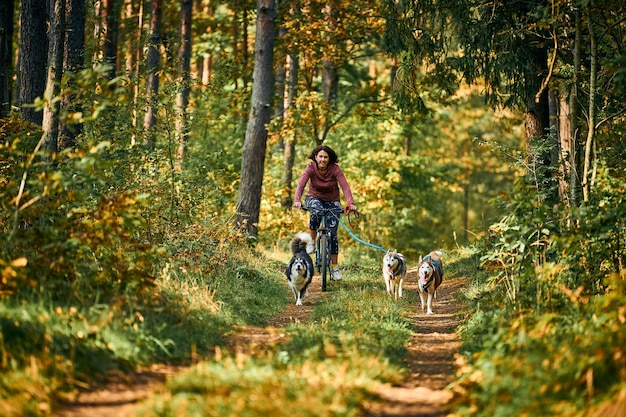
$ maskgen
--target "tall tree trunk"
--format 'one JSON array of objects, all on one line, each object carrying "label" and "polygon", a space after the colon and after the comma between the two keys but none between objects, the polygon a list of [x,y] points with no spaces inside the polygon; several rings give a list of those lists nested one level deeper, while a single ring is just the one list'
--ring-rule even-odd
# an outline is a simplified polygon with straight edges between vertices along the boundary
[{"label": "tall tree trunk", "polygon": [[[129,34],[130,50],[127,54],[126,65],[127,71],[131,80],[131,88],[129,93],[132,98],[133,105],[132,108],[132,119],[133,133],[131,137],[131,146],[135,145],[137,140],[136,135],[139,115],[139,91],[141,75],[140,74],[140,67],[143,56],[143,49],[141,44],[144,21],[144,0],[126,0],[131,3],[127,5],[127,17],[126,21],[129,28],[127,32],[130,33],[133,29],[132,35]],[[132,25],[128,22],[136,22]]]},{"label": "tall tree trunk", "polygon": [[[540,90],[542,74],[547,74],[547,51],[543,49],[536,49],[532,58],[528,61],[527,82],[527,97],[525,118],[526,149],[529,172],[542,199],[556,200],[556,189],[553,185],[554,179],[551,171],[553,167],[551,158],[555,144],[549,137],[548,133],[549,123],[549,109],[548,90],[544,89],[537,99],[534,93]],[[546,137],[549,141],[550,150],[543,150],[541,145]]]},{"label": "tall tree trunk", "polygon": [[[205,56],[200,59],[199,66],[202,69],[198,71],[200,75],[201,85],[206,86],[209,84],[211,78],[212,70],[212,55],[209,51]],[[215,13],[215,9],[209,1],[205,0],[200,0],[199,5],[202,9],[202,14],[204,19],[208,21],[213,20]],[[205,28],[205,33],[210,33],[212,30],[212,26],[208,23]],[[206,1],[205,5],[203,3]]]},{"label": "tall tree trunk", "polygon": [[0,2],[0,119],[10,116],[11,96],[12,58],[13,25],[14,9],[14,5],[12,0]]},{"label": "tall tree trunk", "polygon": [[560,172],[559,179],[559,197],[561,201],[566,202],[571,206],[572,205],[569,187],[571,186],[570,181],[570,174],[573,168],[572,165],[573,162],[571,152],[573,139],[571,135],[572,131],[570,124],[572,121],[571,117],[570,98],[572,91],[572,85],[562,85],[558,94],[557,100],[558,104],[558,134],[560,146],[560,159],[559,168]]},{"label": "tall tree trunk", "polygon": [[578,174],[580,165],[579,160],[578,144],[579,140],[579,114],[580,110],[578,93],[580,85],[582,29],[581,18],[581,12],[578,7],[575,11],[575,38],[574,43],[573,72],[572,85],[569,98],[570,118],[570,135],[571,139],[569,151],[570,153],[570,169],[569,176],[570,198],[572,206],[576,206],[579,199],[579,178]]},{"label": "tall tree trunk", "polygon": [[180,5],[180,33],[179,62],[179,89],[176,100],[178,114],[177,119],[176,133],[178,145],[177,160],[179,167],[185,155],[188,138],[188,123],[187,110],[189,102],[190,88],[191,48],[192,12],[193,8],[192,0],[181,0]]},{"label": "tall tree trunk", "polygon": [[145,144],[149,149],[153,149],[156,144],[156,138],[154,128],[157,122],[157,102],[159,86],[159,74],[158,74],[160,58],[160,54],[159,50],[161,42],[161,36],[160,32],[162,5],[162,0],[151,0],[150,27],[150,36],[146,60],[147,71],[148,75],[146,99],[147,107],[144,119],[145,140]]},{"label": "tall tree trunk", "polygon": [[47,43],[46,22],[47,11],[46,6],[47,1],[37,0],[22,0],[19,46],[20,61],[19,70],[19,103],[23,120],[42,125],[43,115],[30,106],[37,97],[43,97],[46,86],[46,67],[48,47]]},{"label": "tall tree trunk", "polygon": [[[293,172],[295,161],[296,146],[298,138],[298,130],[294,122],[293,128],[288,130],[292,134],[291,138],[287,137],[284,141],[283,158],[283,169],[280,183],[281,191],[281,207],[286,210],[290,209],[293,204]],[[285,68],[285,82],[286,94],[284,98],[282,107],[284,119],[292,119],[294,116],[294,109],[298,92],[299,64],[299,50],[293,49],[287,53]],[[301,17],[300,0],[295,0],[291,2],[291,8],[289,13],[293,19]],[[284,95],[285,91],[282,89],[280,93]]]},{"label": "tall tree trunk", "polygon": [[[136,64],[137,55],[136,51],[139,47],[139,43],[141,38],[141,26],[139,25],[140,19],[138,15],[142,1],[132,0],[124,0],[123,11],[123,17],[120,22],[120,36],[123,40],[124,68],[125,72],[132,78]],[[133,91],[131,86],[129,93],[132,97]]]},{"label": "tall tree trunk", "polygon": [[[291,208],[293,204],[293,189],[292,185],[293,181],[293,171],[295,160],[295,151],[298,135],[298,131],[295,127],[293,130],[293,137],[285,142],[284,151],[284,159],[283,170],[281,180],[281,206],[285,209]],[[291,52],[288,56],[289,69],[288,74],[288,92],[285,106],[285,117],[290,117],[293,109],[298,92],[299,57],[297,52]]]},{"label": "tall tree trunk", "polygon": [[117,67],[118,63],[117,56],[118,42],[119,22],[121,7],[121,0],[100,0],[101,6],[101,13],[103,33],[102,46],[104,63],[110,66],[109,78],[114,78],[118,69]]},{"label": "tall tree trunk", "polygon": [[[85,9],[84,0],[66,0],[65,22],[67,27],[64,48],[64,60],[63,69],[64,73],[69,75],[68,80],[69,93],[63,95],[61,106],[70,117],[73,113],[80,112],[77,102],[79,92],[74,81],[77,74],[84,66],[85,22]],[[72,118],[61,121],[59,127],[59,148],[64,149],[69,147],[73,147],[76,143],[76,138],[82,130],[82,125],[77,122],[72,122]]]},{"label": "tall tree trunk", "polygon": [[54,99],[58,96],[60,89],[60,85],[63,69],[63,50],[65,30],[65,0],[50,0],[52,8],[49,28],[48,65],[46,90],[45,94],[47,98],[43,113],[43,120],[42,127],[44,148],[55,153],[58,149],[59,113],[60,103]]},{"label": "tall tree trunk", "polygon": [[[593,181],[591,170],[591,166],[594,162],[592,156],[592,150],[594,142],[595,132],[595,105],[597,74],[597,48],[594,24],[591,15],[588,19],[588,27],[590,46],[589,90],[588,117],[588,130],[585,145],[584,161],[582,181],[583,200],[586,202],[589,201],[590,194]],[[590,1],[590,9],[592,4]]]},{"label": "tall tree trunk", "polygon": [[258,226],[267,138],[267,125],[270,121],[272,93],[274,84],[273,63],[273,52],[275,32],[274,24],[276,15],[275,0],[257,0],[257,17],[255,50],[251,107],[243,150],[241,182],[238,196],[236,221],[238,226],[247,236],[256,238],[258,234]]},{"label": "tall tree trunk", "polygon": [[336,102],[338,91],[338,69],[333,59],[335,55],[334,48],[329,47],[335,43],[333,38],[337,28],[337,13],[333,5],[330,2],[326,7],[325,19],[325,24],[327,32],[326,39],[329,49],[324,52],[325,56],[322,65],[322,92],[325,104],[327,108],[323,113],[323,121],[322,132],[324,132],[321,137],[317,136],[317,144],[321,144],[325,140],[326,132],[328,132],[332,121],[332,116],[336,107]]}]

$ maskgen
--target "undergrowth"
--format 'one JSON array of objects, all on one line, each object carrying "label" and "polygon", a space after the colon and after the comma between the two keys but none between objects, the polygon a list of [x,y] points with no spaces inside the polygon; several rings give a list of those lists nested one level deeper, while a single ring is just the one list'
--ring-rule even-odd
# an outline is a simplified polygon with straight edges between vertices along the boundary
[{"label": "undergrowth", "polygon": [[625,272],[623,267],[626,256],[623,213],[626,208],[623,183],[610,179],[606,171],[601,171],[596,192],[592,200],[575,208],[547,204],[522,181],[516,196],[503,204],[503,211],[508,214],[491,228],[491,236],[480,250],[482,256],[481,271],[472,277],[464,295],[472,314],[460,329],[463,345],[461,351],[465,361],[456,389],[462,394],[457,411],[462,416],[546,416],[623,416],[626,409],[626,357],[623,352],[626,341]]},{"label": "undergrowth", "polygon": [[[283,308],[288,299],[280,268],[250,251],[244,240],[233,229],[229,216],[211,215],[207,217],[171,216],[172,195],[160,194],[171,178],[154,167],[150,158],[143,158],[140,149],[130,152],[111,143],[87,144],[59,154],[32,153],[41,134],[32,126],[12,122],[2,127],[6,135],[0,146],[0,156],[3,161],[0,192],[0,235],[5,244],[0,249],[0,408],[7,416],[48,415],[61,400],[91,387],[113,370],[127,372],[152,363],[189,363],[194,355],[203,356],[212,354],[216,347],[225,343],[224,336],[235,324],[261,325]],[[145,181],[122,187],[112,164],[113,160]]]}]

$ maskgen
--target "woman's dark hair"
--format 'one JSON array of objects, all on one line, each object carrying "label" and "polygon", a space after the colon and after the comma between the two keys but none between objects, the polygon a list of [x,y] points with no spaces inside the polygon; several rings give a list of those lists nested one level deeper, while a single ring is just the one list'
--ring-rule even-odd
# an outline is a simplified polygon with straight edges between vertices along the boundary
[{"label": "woman's dark hair", "polygon": [[338,163],[339,160],[334,150],[328,146],[324,145],[320,145],[313,149],[313,150],[309,156],[308,158],[315,162],[316,162],[316,158],[317,154],[321,151],[325,151],[329,156],[329,165]]}]

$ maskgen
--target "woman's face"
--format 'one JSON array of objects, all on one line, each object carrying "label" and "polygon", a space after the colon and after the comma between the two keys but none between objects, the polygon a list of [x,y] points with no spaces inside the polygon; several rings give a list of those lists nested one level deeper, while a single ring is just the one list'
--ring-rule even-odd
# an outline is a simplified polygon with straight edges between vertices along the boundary
[{"label": "woman's face", "polygon": [[327,152],[323,150],[321,150],[317,153],[316,157],[316,161],[319,169],[323,169],[327,168],[329,161],[329,156]]}]

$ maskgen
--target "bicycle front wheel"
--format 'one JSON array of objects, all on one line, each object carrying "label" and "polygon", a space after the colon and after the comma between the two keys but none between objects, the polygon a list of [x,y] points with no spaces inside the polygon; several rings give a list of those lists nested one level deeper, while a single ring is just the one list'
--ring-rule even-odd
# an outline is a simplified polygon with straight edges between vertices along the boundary
[{"label": "bicycle front wheel", "polygon": [[330,265],[330,261],[329,234],[324,234],[320,236],[320,245],[319,249],[320,261],[320,272],[322,280],[321,286],[322,292],[326,291],[327,284],[327,280],[329,277]]}]

